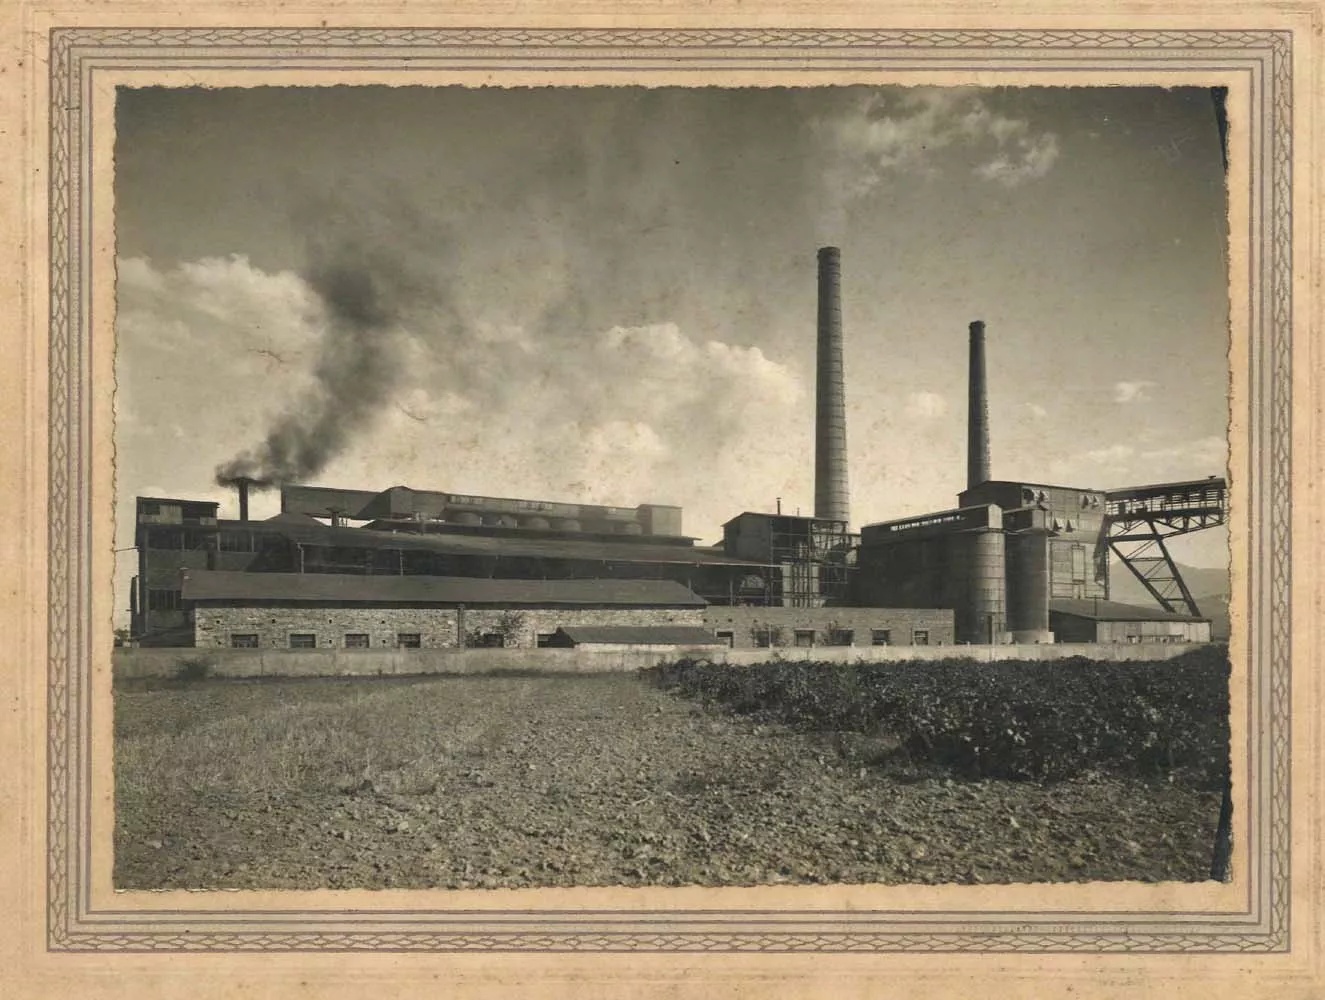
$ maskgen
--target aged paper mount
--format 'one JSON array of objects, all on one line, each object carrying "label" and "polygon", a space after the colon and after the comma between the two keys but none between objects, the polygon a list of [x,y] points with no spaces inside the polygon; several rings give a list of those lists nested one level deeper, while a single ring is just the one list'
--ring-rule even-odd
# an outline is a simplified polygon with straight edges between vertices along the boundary
[{"label": "aged paper mount", "polygon": [[[0,821],[10,853],[2,879],[13,914],[0,983],[16,982],[15,996],[259,995],[621,995],[1196,996],[1320,997],[1320,706],[1317,670],[1318,445],[1320,5],[1307,5],[1023,10],[796,5],[747,11],[730,4],[620,10],[587,3],[494,10],[460,6],[253,8],[21,3],[6,9],[3,108],[8,215],[5,427],[10,508],[2,564],[13,568],[5,612],[11,644],[3,681],[7,772]],[[109,619],[113,406],[113,100],[116,87],[375,84],[772,86],[869,82],[1063,86],[1144,84],[1228,86],[1230,115],[1231,462],[1233,491],[1235,876],[1229,885],[1095,885],[329,893],[115,894],[110,885],[110,647],[92,624]]]}]

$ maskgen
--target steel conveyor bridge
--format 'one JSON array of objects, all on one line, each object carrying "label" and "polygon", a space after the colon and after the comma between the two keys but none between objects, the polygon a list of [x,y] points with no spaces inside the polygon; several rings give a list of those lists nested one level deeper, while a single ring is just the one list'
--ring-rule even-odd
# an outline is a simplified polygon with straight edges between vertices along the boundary
[{"label": "steel conveyor bridge", "polygon": [[1225,524],[1227,516],[1227,483],[1222,477],[1211,477],[1207,479],[1132,487],[1106,491],[1106,534],[1112,550],[1166,611],[1200,617],[1201,613],[1168,551],[1166,539]]}]

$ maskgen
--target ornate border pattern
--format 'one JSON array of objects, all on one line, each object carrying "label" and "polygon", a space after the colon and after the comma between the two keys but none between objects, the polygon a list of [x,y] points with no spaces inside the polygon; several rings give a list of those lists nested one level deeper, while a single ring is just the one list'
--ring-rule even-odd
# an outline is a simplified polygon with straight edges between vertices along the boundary
[{"label": "ornate border pattern", "polygon": [[[1271,952],[1289,949],[1289,815],[1291,431],[1291,200],[1292,34],[1285,31],[1083,31],[748,29],[107,28],[54,28],[50,34],[50,393],[47,916],[49,950],[91,952],[304,951],[1057,952]],[[1252,491],[1265,505],[1251,512],[1253,550],[1265,549],[1260,602],[1269,606],[1268,622],[1252,607],[1253,688],[1269,695],[1252,701],[1261,752],[1252,754],[1251,771],[1264,799],[1261,867],[1268,873],[1243,919],[1165,921],[1166,914],[1129,914],[1134,926],[1099,915],[1027,914],[1015,925],[1003,918],[979,930],[978,915],[953,913],[947,929],[919,930],[894,913],[748,913],[760,926],[743,931],[730,910],[690,931],[695,917],[641,912],[484,914],[408,911],[407,929],[383,930],[379,914],[182,911],[94,911],[90,899],[88,706],[89,651],[86,477],[91,464],[86,433],[91,390],[84,367],[89,338],[84,265],[90,244],[85,217],[90,173],[85,95],[94,69],[131,57],[197,64],[220,57],[270,63],[296,49],[301,57],[399,67],[406,49],[412,58],[485,60],[493,70],[533,55],[553,55],[578,64],[664,52],[671,67],[693,60],[767,63],[796,56],[797,65],[850,52],[855,65],[886,68],[962,52],[988,69],[1052,57],[1092,69],[1127,57],[1166,69],[1199,59],[1202,66],[1259,66],[1268,113],[1251,131],[1263,151],[1254,184],[1265,204],[1258,235],[1262,252],[1252,291],[1263,298],[1260,329],[1253,329],[1253,456],[1269,470]],[[500,917],[527,917],[502,927]],[[622,929],[602,930],[616,917]]]}]

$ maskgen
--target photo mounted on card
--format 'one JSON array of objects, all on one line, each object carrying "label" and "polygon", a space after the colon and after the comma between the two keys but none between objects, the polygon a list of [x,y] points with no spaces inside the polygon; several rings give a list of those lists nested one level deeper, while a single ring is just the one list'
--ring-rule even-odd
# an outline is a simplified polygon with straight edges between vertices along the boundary
[{"label": "photo mounted on card", "polygon": [[1208,880],[1228,772],[1226,492],[1229,328],[1224,88],[853,87],[407,87],[121,88],[116,95],[117,510],[123,581],[118,693],[116,886],[123,888],[533,888],[550,886]]},{"label": "photo mounted on card", "polygon": [[633,29],[66,29],[52,34],[51,93],[53,486],[50,942],[54,949],[344,951],[1280,951],[1287,945],[1289,349],[1288,32]]}]

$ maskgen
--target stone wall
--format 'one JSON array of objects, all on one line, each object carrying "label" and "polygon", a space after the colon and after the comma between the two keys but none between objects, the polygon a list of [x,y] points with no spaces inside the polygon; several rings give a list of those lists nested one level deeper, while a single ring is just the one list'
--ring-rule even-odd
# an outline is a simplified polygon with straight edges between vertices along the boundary
[{"label": "stone wall", "polygon": [[663,626],[670,625],[704,627],[704,613],[702,609],[622,609],[515,609],[511,611],[489,610],[467,610],[464,614],[464,629],[467,634],[480,634],[498,631],[505,614],[518,619],[519,627],[509,644],[524,648],[536,647],[538,635],[552,635],[559,627],[586,626]]},{"label": "stone wall", "polygon": [[872,647],[875,641],[874,632],[888,632],[887,645],[913,647],[918,637],[916,632],[924,632],[928,645],[951,645],[954,641],[953,611],[945,609],[853,608],[811,608],[711,606],[704,613],[703,626],[715,632],[732,632],[732,648],[739,650],[759,648],[758,638],[765,630],[772,629],[776,640],[779,629],[782,646],[773,648],[796,648],[796,632],[814,631],[812,637],[802,636],[801,643],[809,639],[814,648],[832,647],[830,631],[851,631],[851,647]]},{"label": "stone wall", "polygon": [[500,632],[506,615],[518,628],[505,644],[526,648],[535,646],[538,634],[549,634],[564,626],[606,626],[703,625],[702,609],[613,608],[609,609],[511,609],[395,608],[199,607],[195,611],[195,646],[208,649],[231,648],[233,635],[256,635],[259,650],[289,649],[291,634],[314,634],[317,650],[345,649],[347,634],[367,635],[370,650],[396,649],[400,634],[418,634],[422,649],[453,649],[461,645],[461,628],[466,636]]}]

